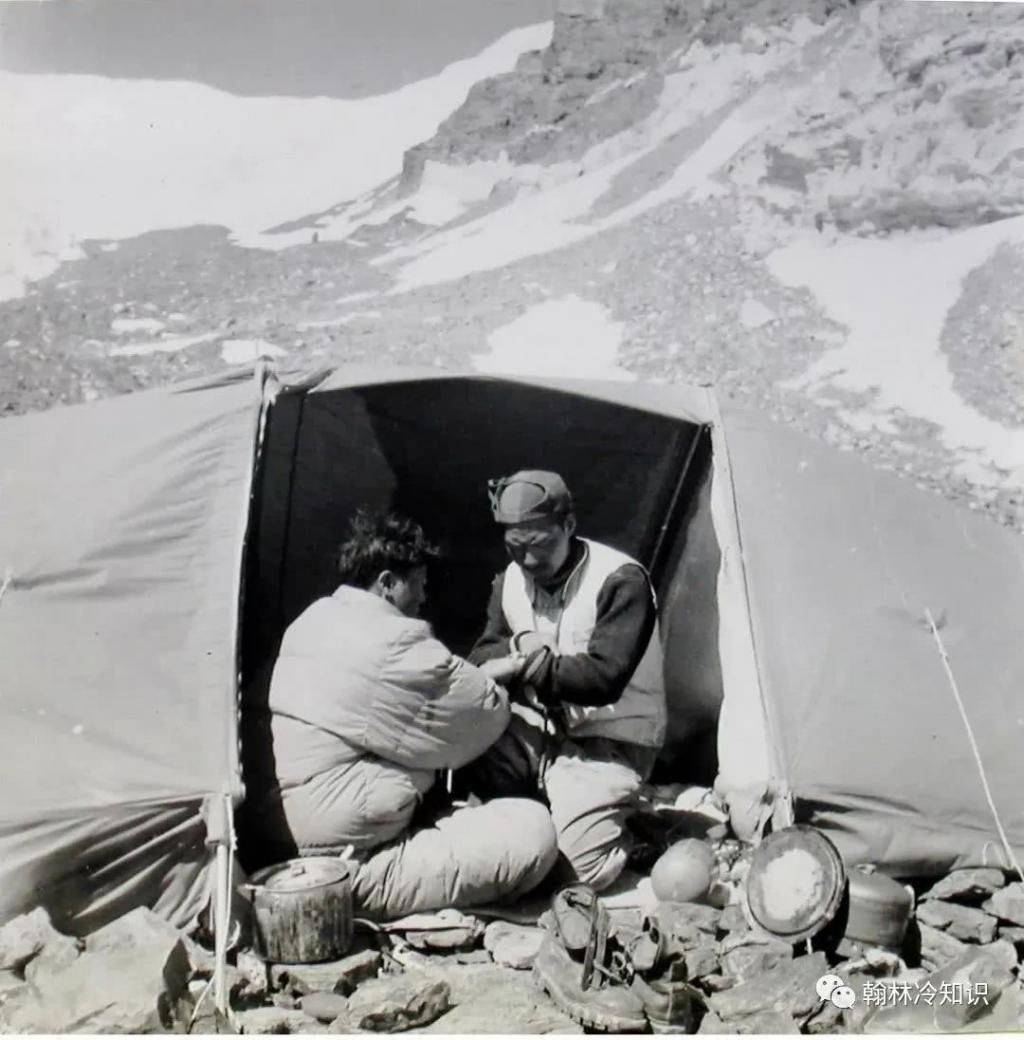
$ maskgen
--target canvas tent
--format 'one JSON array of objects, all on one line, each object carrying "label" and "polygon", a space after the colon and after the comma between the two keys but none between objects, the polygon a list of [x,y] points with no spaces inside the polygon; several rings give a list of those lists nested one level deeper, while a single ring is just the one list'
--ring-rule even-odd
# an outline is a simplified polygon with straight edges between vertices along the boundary
[{"label": "canvas tent", "polygon": [[[413,513],[450,549],[430,610],[440,636],[465,650],[479,625],[490,575],[502,561],[483,490],[486,479],[525,465],[560,469],[574,489],[584,532],[635,554],[651,568],[660,599],[671,715],[669,761],[678,774],[716,780],[742,830],[793,818],[825,827],[850,862],[871,861],[896,876],[938,873],[952,866],[1007,861],[978,764],[1014,855],[1024,857],[1020,618],[1024,612],[1024,545],[1011,531],[755,414],[721,404],[707,388],[516,379],[398,370],[349,369],[293,378],[259,369],[0,422],[0,919],[42,903],[66,931],[83,932],[142,903],[184,924],[208,898],[216,856],[223,867],[233,835],[229,805],[242,799],[238,703],[258,687],[284,626],[313,598],[331,590],[330,551],[357,505],[387,506]],[[934,634],[924,619],[935,617],[977,746],[976,760]]]}]

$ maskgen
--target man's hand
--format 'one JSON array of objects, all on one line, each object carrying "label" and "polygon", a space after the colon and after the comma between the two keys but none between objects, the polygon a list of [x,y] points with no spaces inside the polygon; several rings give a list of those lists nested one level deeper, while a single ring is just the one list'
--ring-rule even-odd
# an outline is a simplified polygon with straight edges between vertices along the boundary
[{"label": "man's hand", "polygon": [[524,631],[513,636],[511,643],[513,650],[527,656],[538,650],[546,648],[553,652],[557,649],[553,637],[536,632]]},{"label": "man's hand", "polygon": [[486,661],[478,666],[490,679],[505,686],[518,677],[525,663],[525,656],[521,654],[512,654],[507,656]]}]

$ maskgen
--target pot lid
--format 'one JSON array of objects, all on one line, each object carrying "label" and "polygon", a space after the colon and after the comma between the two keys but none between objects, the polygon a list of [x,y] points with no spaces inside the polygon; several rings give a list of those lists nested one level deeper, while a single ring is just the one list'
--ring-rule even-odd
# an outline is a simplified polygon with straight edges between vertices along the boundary
[{"label": "pot lid", "polygon": [[809,939],[825,928],[836,915],[845,891],[846,873],[840,854],[832,842],[819,831],[807,825],[796,825],[778,831],[766,838],[753,854],[745,883],[744,908],[752,927],[793,944]]},{"label": "pot lid", "polygon": [[253,887],[260,887],[266,890],[279,892],[300,891],[325,886],[349,879],[350,874],[349,867],[343,860],[333,857],[308,857],[295,859],[265,868],[253,875],[250,882]]},{"label": "pot lid", "polygon": [[858,865],[848,872],[850,899],[890,910],[894,914],[904,916],[911,910],[914,900],[909,891],[900,883],[887,875],[875,872],[873,868]]}]

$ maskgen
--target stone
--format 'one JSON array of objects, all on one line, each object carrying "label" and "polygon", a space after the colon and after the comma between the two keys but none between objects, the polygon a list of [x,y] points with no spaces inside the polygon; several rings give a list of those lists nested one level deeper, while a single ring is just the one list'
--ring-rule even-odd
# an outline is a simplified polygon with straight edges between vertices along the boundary
[{"label": "stone", "polygon": [[719,972],[720,964],[718,948],[714,944],[706,943],[686,950],[683,955],[687,980],[699,980]]},{"label": "stone", "polygon": [[749,931],[750,927],[741,907],[737,904],[731,904],[722,910],[718,921],[717,929],[719,934],[726,934]]},{"label": "stone", "polygon": [[1013,944],[1019,953],[1024,953],[1024,927],[1009,925],[1000,925],[997,934],[998,939],[1007,941]]},{"label": "stone", "polygon": [[794,1016],[806,1015],[816,1008],[819,1000],[815,987],[816,981],[829,969],[824,953],[817,952],[784,961],[760,975],[722,992],[713,994],[709,999],[710,1007],[724,1020],[729,1021],[770,1010]]},{"label": "stone", "polygon": [[[841,1032],[844,1016],[844,1011],[829,1000],[824,1000],[805,1022],[802,1030],[811,1035],[831,1034]],[[835,974],[840,974],[837,970]]]},{"label": "stone", "polygon": [[723,912],[718,908],[698,903],[671,903],[663,902],[658,904],[657,915],[659,923],[663,931],[670,934],[683,933],[694,930],[715,935]]},{"label": "stone", "polygon": [[180,999],[186,996],[190,965],[182,939],[175,929],[161,921],[158,928],[145,920],[146,912],[127,915],[132,921],[115,922],[88,939],[85,951],[60,973],[43,974],[31,992],[18,1001],[16,1008],[4,1007],[6,1025],[17,1032],[121,1032],[140,1033],[170,1030],[175,1024],[174,1013]]},{"label": "stone", "polygon": [[537,988],[529,974],[508,971],[491,963],[485,966],[458,967],[447,974],[452,990],[452,999],[456,1006],[421,1031],[423,1032],[464,1035],[495,1033],[525,1035],[552,1033],[579,1033],[581,1027],[566,1015],[543,993]]},{"label": "stone", "polygon": [[720,958],[723,971],[741,982],[767,971],[784,961],[793,959],[793,947],[785,942],[760,937],[749,932],[731,935],[722,941]]},{"label": "stone", "polygon": [[1015,925],[1024,926],[1024,882],[1014,882],[996,893],[983,904],[983,909],[1001,920]]},{"label": "stone", "polygon": [[20,971],[52,941],[62,936],[53,926],[46,910],[41,907],[13,919],[0,928],[0,970],[9,970]]},{"label": "stone", "polygon": [[338,961],[309,965],[273,965],[270,970],[270,987],[275,990],[287,990],[299,995],[320,991],[331,991],[347,996],[362,982],[377,975],[383,962],[380,951],[367,949],[350,954]]},{"label": "stone", "polygon": [[173,925],[146,908],[138,908],[117,919],[90,935],[86,940],[86,951],[92,953],[119,953],[137,949],[148,948],[154,945],[180,945],[188,961],[188,956],[183,935]]},{"label": "stone", "polygon": [[941,900],[929,900],[920,904],[915,913],[919,922],[940,930],[962,941],[984,944],[990,943],[995,939],[997,927],[996,918],[982,910]]},{"label": "stone", "polygon": [[450,916],[453,922],[452,927],[433,928],[420,930],[408,930],[404,936],[406,941],[412,948],[426,952],[437,951],[461,951],[471,949],[479,945],[484,935],[484,925],[479,919],[454,911],[443,911],[434,916],[443,920],[446,916]]},{"label": "stone", "polygon": [[733,988],[736,984],[736,980],[730,976],[726,976],[720,973],[713,973],[701,979],[702,988],[709,993],[718,993]]},{"label": "stone", "polygon": [[277,1035],[318,1031],[317,1023],[300,1011],[283,1009],[275,1007],[263,1007],[237,1012],[236,1016],[243,1033],[258,1035]]},{"label": "stone", "polygon": [[957,869],[940,880],[920,897],[922,901],[939,899],[977,906],[1006,885],[1006,877],[1001,870],[994,868]]},{"label": "stone", "polygon": [[736,1032],[742,1035],[754,1034],[759,1035],[776,1035],[799,1034],[800,1028],[792,1016],[780,1011],[766,1010],[744,1018],[736,1020],[730,1024],[734,1026]]},{"label": "stone", "polygon": [[40,986],[46,978],[62,972],[77,960],[81,952],[79,943],[73,938],[59,934],[46,943],[41,952],[24,967],[24,978]]},{"label": "stone", "polygon": [[540,928],[521,926],[498,920],[488,925],[484,935],[484,948],[489,952],[494,963],[518,970],[525,970],[531,967],[545,935]]},{"label": "stone", "polygon": [[697,1035],[733,1035],[736,1031],[732,1026],[726,1023],[713,1012],[708,1012],[703,1018],[697,1030]]},{"label": "stone", "polygon": [[907,965],[899,955],[883,948],[862,946],[850,958],[835,965],[833,972],[843,978],[852,974],[863,974],[870,977],[898,977],[907,971]]},{"label": "stone", "polygon": [[8,969],[0,970],[0,1004],[2,1004],[7,994],[20,989],[26,985],[25,979],[16,972]]},{"label": "stone", "polygon": [[964,953],[968,948],[967,944],[944,932],[923,923],[919,923],[920,939],[920,957],[922,965],[932,968],[937,968],[953,960]]},{"label": "stone", "polygon": [[446,981],[428,976],[420,972],[407,972],[401,975],[377,978],[366,982],[357,989],[349,1000],[348,1015],[353,1026],[357,1029],[379,1032],[395,1032],[428,1025],[452,1008],[451,989]]},{"label": "stone", "polygon": [[304,1013],[327,1025],[342,1016],[347,1016],[348,1008],[348,999],[338,993],[321,991],[308,994],[299,999],[299,1006]]},{"label": "stone", "polygon": [[[930,973],[924,983],[915,989],[915,1001],[907,1005],[883,1006],[866,1019],[863,1031],[872,1033],[935,1032],[940,1033],[958,1031],[990,1011],[1005,990],[1015,984],[1013,969],[1016,963],[1016,953],[1010,944],[996,943],[988,947],[968,949],[958,958],[943,968]],[[986,990],[984,999],[965,1000],[968,985],[974,994],[982,984]],[[930,1001],[920,995],[926,986],[931,997]],[[943,1000],[944,992],[950,995]]]},{"label": "stone", "polygon": [[251,951],[243,950],[236,955],[236,964],[237,976],[234,980],[238,987],[238,995],[253,1000],[264,1000],[270,989],[270,983],[268,967],[262,960]]}]

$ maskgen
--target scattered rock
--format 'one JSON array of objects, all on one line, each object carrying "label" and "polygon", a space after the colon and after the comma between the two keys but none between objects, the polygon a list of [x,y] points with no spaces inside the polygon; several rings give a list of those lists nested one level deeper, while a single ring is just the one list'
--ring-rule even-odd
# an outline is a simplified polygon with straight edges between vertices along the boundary
[{"label": "scattered rock", "polygon": [[713,1012],[708,1012],[703,1018],[697,1031],[697,1035],[734,1035],[736,1031],[732,1026],[727,1024]]},{"label": "scattered rock", "polygon": [[451,973],[452,999],[456,1006],[423,1030],[423,1032],[467,1035],[500,1032],[504,1034],[531,1035],[568,1032],[578,1035],[580,1027],[554,1005],[534,984],[529,974],[511,972],[490,964],[484,967],[459,968]]},{"label": "scattered rock", "polygon": [[742,1035],[756,1034],[761,1035],[775,1035],[800,1034],[800,1028],[792,1016],[779,1011],[766,1010],[738,1020],[731,1024],[735,1026],[735,1031]]},{"label": "scattered rock", "polygon": [[110,923],[86,938],[86,950],[90,953],[120,953],[140,949],[148,949],[155,944],[169,946],[180,945],[187,964],[189,958],[183,935],[173,925],[146,908],[137,908]]},{"label": "scattered rock", "polygon": [[720,934],[727,934],[746,931],[750,930],[749,924],[740,905],[736,904],[731,904],[722,910],[718,921],[717,929]]},{"label": "scattered rock", "polygon": [[724,1020],[731,1021],[766,1011],[776,1011],[793,1016],[806,1015],[816,1008],[819,1000],[815,987],[816,981],[829,969],[824,953],[817,952],[780,963],[757,977],[722,992],[713,994],[709,999],[711,1008]]},{"label": "scattered rock", "polygon": [[376,975],[380,969],[382,960],[380,952],[375,950],[363,950],[349,955],[338,961],[307,965],[273,965],[270,970],[270,984],[272,989],[289,991],[298,995],[320,991],[333,992],[347,996],[363,981]]},{"label": "scattered rock", "polygon": [[[960,1030],[989,1011],[999,999],[1003,991],[1014,984],[1013,968],[1016,963],[1016,952],[1010,944],[998,943],[982,948],[968,948],[964,954],[943,968],[931,973],[916,991],[917,1001],[906,1006],[883,1006],[867,1018],[864,1028],[868,1032],[902,1033],[907,1032],[950,1032]],[[984,997],[967,998],[968,986],[972,995],[984,986]],[[930,999],[920,997],[926,986]]]},{"label": "scattered rock", "polygon": [[190,965],[182,938],[174,928],[146,910],[135,911],[100,930],[86,942],[86,950],[60,973],[42,973],[32,992],[24,992],[13,1009],[8,1001],[3,1007],[6,1026],[17,1032],[117,1032],[142,1033],[167,1030],[174,1026],[174,1011],[180,998],[186,996]]},{"label": "scattered rock", "polygon": [[841,977],[853,974],[862,974],[868,977],[901,977],[907,970],[907,965],[899,955],[889,950],[876,947],[861,947],[853,957],[835,966],[835,973]]},{"label": "scattered rock", "polygon": [[498,920],[488,925],[484,935],[484,946],[496,964],[519,970],[531,968],[545,934],[538,927],[525,927]]},{"label": "scattered rock", "polygon": [[446,981],[430,978],[418,972],[408,972],[402,975],[378,978],[364,983],[350,998],[348,1010],[349,1019],[355,1028],[377,1032],[395,1032],[428,1025],[452,1008],[450,985]]},{"label": "scattered rock", "polygon": [[1006,878],[1001,870],[994,868],[957,869],[940,880],[920,897],[922,901],[938,899],[973,905],[978,905],[1006,885]]},{"label": "scattered rock", "polygon": [[268,967],[257,955],[250,951],[240,951],[236,958],[236,967],[239,977],[240,994],[249,999],[263,999],[271,989]]},{"label": "scattered rock", "polygon": [[929,968],[935,968],[940,967],[962,955],[968,948],[967,944],[940,930],[919,922],[920,940],[920,957],[922,965]]},{"label": "scattered rock", "polygon": [[243,1033],[258,1035],[275,1035],[321,1031],[317,1023],[300,1011],[282,1009],[275,1007],[264,1007],[238,1012],[237,1018]]},{"label": "scattered rock", "polygon": [[844,1011],[829,1000],[824,1000],[816,1011],[812,1012],[811,1016],[805,1021],[803,1029],[806,1033],[814,1035],[839,1033],[843,1031],[841,1027],[843,1023]]},{"label": "scattered rock", "polygon": [[940,900],[928,900],[920,905],[917,910],[918,921],[931,927],[936,928],[962,941],[984,944],[992,942],[996,937],[997,922],[994,917],[980,909]]},{"label": "scattered rock", "polygon": [[347,1016],[348,1006],[348,998],[333,992],[313,992],[302,997],[299,1001],[299,1006],[304,1013],[327,1025],[342,1016]]},{"label": "scattered rock", "polygon": [[717,947],[709,943],[705,943],[684,951],[683,958],[685,964],[687,980],[700,980],[719,972],[720,968],[719,952]]},{"label": "scattered rock", "polygon": [[1002,920],[1015,925],[1024,926],[1024,882],[1017,881],[1011,884],[996,893],[983,904],[983,909]]},{"label": "scattered rock", "polygon": [[6,995],[25,986],[25,980],[17,972],[8,969],[0,970],[0,1004],[2,1004]]},{"label": "scattered rock", "polygon": [[720,973],[714,973],[704,977],[701,981],[702,986],[708,993],[718,993],[733,988],[736,984],[736,980],[730,976],[726,976]]},{"label": "scattered rock", "polygon": [[1009,925],[1000,925],[998,932],[998,939],[1007,941],[1013,944],[1019,953],[1024,953],[1024,927]]},{"label": "scattered rock", "polygon": [[24,967],[24,975],[27,980],[41,986],[46,979],[65,970],[79,958],[81,951],[79,944],[75,939],[63,935],[59,935],[44,946],[43,950]]},{"label": "scattered rock", "polygon": [[15,918],[0,928],[0,970],[9,970],[20,971],[50,943],[63,937],[52,925],[49,915],[46,910],[40,907],[27,914]]},{"label": "scattered rock", "polygon": [[730,936],[721,942],[721,963],[724,972],[742,982],[771,969],[782,962],[793,959],[793,947],[785,942],[757,936],[750,932]]},{"label": "scattered rock", "polygon": [[724,911],[714,907],[698,903],[660,903],[658,909],[659,921],[663,929],[667,931],[687,925],[691,925],[702,931],[712,935],[716,933]]},{"label": "scattered rock", "polygon": [[438,951],[443,952],[468,950],[476,947],[484,936],[483,928],[478,921],[473,924],[450,928],[406,932],[405,937],[408,944],[415,949],[425,952]]}]

